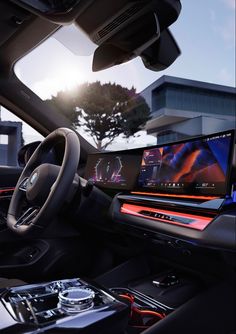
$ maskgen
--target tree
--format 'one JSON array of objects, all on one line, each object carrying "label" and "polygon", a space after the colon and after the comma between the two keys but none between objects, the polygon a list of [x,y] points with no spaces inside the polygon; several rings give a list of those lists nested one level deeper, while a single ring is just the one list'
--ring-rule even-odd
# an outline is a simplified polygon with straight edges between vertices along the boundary
[{"label": "tree", "polygon": [[59,92],[46,102],[53,105],[69,119],[74,127],[79,126],[91,135],[98,149],[104,149],[110,144],[121,134],[126,138],[128,138],[141,130],[143,126],[150,118],[150,110],[145,100],[141,95],[137,94],[135,88],[128,89],[117,84],[108,83],[102,84],[99,81],[91,83],[84,83],[79,85],[74,89],[70,91],[63,91]]}]

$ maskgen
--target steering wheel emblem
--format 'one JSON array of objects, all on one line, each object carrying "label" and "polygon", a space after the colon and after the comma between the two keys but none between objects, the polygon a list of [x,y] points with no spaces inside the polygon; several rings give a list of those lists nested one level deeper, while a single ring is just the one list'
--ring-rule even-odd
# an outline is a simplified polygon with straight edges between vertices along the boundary
[{"label": "steering wheel emblem", "polygon": [[38,173],[37,172],[33,173],[33,174],[30,179],[30,185],[33,185],[36,181],[38,177]]}]

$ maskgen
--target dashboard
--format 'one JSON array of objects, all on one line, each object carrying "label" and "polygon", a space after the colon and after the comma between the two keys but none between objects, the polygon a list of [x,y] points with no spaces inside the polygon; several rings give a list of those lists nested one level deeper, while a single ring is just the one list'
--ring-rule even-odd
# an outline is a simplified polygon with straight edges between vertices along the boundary
[{"label": "dashboard", "polygon": [[108,152],[92,154],[88,157],[85,174],[85,178],[106,193],[115,193],[110,209],[110,215],[116,227],[127,233],[136,234],[142,237],[157,241],[172,243],[172,239],[187,243],[194,243],[212,248],[235,249],[235,226],[236,206],[235,193],[232,188],[233,181],[232,177],[233,167],[233,156],[235,152],[235,134],[233,130],[201,137],[193,138],[183,141],[150,147],[118,152]]}]

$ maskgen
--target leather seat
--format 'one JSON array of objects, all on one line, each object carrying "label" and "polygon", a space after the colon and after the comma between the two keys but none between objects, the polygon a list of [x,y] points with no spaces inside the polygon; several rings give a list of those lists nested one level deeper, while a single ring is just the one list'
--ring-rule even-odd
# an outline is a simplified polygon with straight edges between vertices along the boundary
[{"label": "leather seat", "polygon": [[18,279],[13,279],[1,278],[0,276],[0,289],[16,286],[23,285],[27,283],[23,281]]}]

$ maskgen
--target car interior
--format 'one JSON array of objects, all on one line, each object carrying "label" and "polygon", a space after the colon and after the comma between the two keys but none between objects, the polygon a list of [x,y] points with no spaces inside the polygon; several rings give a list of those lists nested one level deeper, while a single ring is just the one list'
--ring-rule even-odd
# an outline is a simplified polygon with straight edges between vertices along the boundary
[{"label": "car interior", "polygon": [[[69,120],[46,103],[19,79],[14,71],[14,64],[59,29],[72,23],[77,24],[97,47],[93,56],[93,71],[97,72],[139,57],[146,69],[160,71],[170,66],[181,53],[168,27],[179,18],[181,7],[180,0],[119,0],[112,2],[108,0],[33,1],[29,0],[1,0],[0,5],[0,104],[11,111],[43,135],[45,139],[25,145],[18,151],[18,166],[0,166],[0,333],[71,333],[164,334],[181,333],[236,334],[235,316],[236,312],[235,270],[236,232],[236,175],[235,132],[233,124],[232,129],[161,144],[124,150],[104,151],[96,149],[78,132],[74,131]],[[187,184],[178,179],[187,172]],[[214,152],[220,160],[213,160]]]}]

